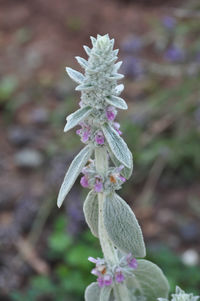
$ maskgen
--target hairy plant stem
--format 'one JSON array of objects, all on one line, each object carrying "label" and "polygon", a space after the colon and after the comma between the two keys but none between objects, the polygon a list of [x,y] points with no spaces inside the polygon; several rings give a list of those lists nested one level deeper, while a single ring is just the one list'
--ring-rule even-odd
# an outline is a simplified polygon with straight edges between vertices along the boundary
[{"label": "hairy plant stem", "polygon": [[[111,264],[112,265],[118,265],[119,261],[116,249],[115,249],[114,245],[110,239],[107,232],[104,224],[103,215],[103,210],[104,202],[106,202],[106,193],[104,192],[102,193],[98,193],[98,200],[99,214],[98,227],[99,237],[100,243],[105,260]],[[108,160],[108,156],[107,152],[106,147],[99,147],[95,149],[95,159],[96,169],[99,174],[103,176],[105,175],[108,169],[109,164]],[[119,284],[114,286],[114,289],[115,301],[130,301],[128,290],[125,284]]]}]

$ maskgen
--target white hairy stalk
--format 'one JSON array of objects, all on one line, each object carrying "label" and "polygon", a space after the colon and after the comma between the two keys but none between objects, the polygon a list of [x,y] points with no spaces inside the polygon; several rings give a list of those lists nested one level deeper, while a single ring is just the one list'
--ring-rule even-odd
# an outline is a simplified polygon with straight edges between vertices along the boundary
[{"label": "white hairy stalk", "polygon": [[[113,265],[117,265],[119,264],[119,260],[117,255],[117,251],[114,245],[110,239],[107,232],[105,228],[103,217],[103,210],[104,202],[106,202],[106,194],[107,193],[103,192],[98,194],[99,214],[98,225],[99,237],[100,243],[104,257],[106,261]],[[109,162],[108,164],[108,155],[107,151],[105,147],[101,147],[103,148],[96,148],[95,151],[95,157],[96,169],[98,173],[105,176],[108,169]],[[122,285],[115,286],[114,289],[115,300],[118,301],[130,301],[129,294],[125,284],[120,284]]]}]

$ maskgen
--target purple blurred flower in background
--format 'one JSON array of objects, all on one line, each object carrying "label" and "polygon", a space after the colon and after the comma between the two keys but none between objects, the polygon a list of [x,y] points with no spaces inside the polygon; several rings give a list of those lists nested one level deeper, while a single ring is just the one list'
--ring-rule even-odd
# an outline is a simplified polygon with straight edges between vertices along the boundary
[{"label": "purple blurred flower in background", "polygon": [[174,28],[176,25],[176,19],[170,16],[164,16],[162,20],[162,23],[165,28],[170,30],[174,29]]},{"label": "purple blurred flower in background", "polygon": [[121,72],[127,77],[134,78],[134,79],[138,79],[143,75],[144,71],[142,66],[141,61],[139,58],[132,56],[128,56],[124,58],[123,63],[121,68]]},{"label": "purple blurred flower in background", "polygon": [[137,52],[137,51],[141,50],[142,46],[141,39],[138,37],[130,37],[126,38],[121,44],[121,47],[122,51],[129,53]]},{"label": "purple blurred flower in background", "polygon": [[165,59],[171,62],[180,62],[184,61],[185,57],[185,53],[183,49],[182,50],[179,46],[175,45],[173,45],[169,47],[166,51],[164,55]]}]

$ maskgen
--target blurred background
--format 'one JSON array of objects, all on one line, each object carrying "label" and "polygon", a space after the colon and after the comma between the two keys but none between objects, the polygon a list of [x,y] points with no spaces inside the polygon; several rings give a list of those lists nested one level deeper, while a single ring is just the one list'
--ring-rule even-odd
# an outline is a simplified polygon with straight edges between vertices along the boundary
[{"label": "blurred background", "polygon": [[78,108],[80,93],[74,91],[74,85],[65,72],[65,65],[79,69],[74,57],[78,55],[87,58],[81,45],[86,44],[90,46],[89,36],[109,33],[116,41],[116,47],[120,49],[119,56],[124,62],[120,71],[125,74],[125,91],[123,95],[129,106],[129,110],[118,115],[121,120],[123,135],[134,155],[135,170],[133,176],[124,186],[120,193],[132,207],[142,227],[147,247],[147,258],[158,264],[164,270],[173,291],[176,283],[188,292],[200,293],[199,253],[200,249],[200,86],[200,1],[122,0],[54,0],[0,0],[0,203],[0,300],[5,301],[46,301],[82,301],[84,288],[96,278],[89,273],[93,265],[87,261],[87,256],[102,257],[98,240],[91,235],[84,221],[82,210],[83,201],[87,191],[83,191],[78,181],[60,210],[56,206],[56,198],[65,173],[72,159],[82,146],[74,130],[67,134],[63,133],[66,116]]}]

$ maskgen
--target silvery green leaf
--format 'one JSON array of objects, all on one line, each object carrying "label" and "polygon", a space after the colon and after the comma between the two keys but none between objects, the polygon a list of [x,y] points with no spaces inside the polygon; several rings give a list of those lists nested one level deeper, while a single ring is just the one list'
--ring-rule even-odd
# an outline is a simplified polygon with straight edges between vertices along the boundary
[{"label": "silvery green leaf", "polygon": [[94,89],[94,88],[95,87],[91,86],[85,84],[81,84],[83,85],[79,85],[74,89],[77,91],[90,91]]},{"label": "silvery green leaf", "polygon": [[[124,167],[121,171],[120,174],[126,178],[127,179],[129,179],[131,177],[133,170],[133,159],[132,159],[132,163],[131,168],[129,168],[125,166]],[[112,152],[110,148],[111,147],[108,147],[108,151],[111,159],[115,166],[118,167],[122,164],[121,163],[115,156]],[[130,151],[130,154],[131,158],[132,158],[132,154]]]},{"label": "silvery green leaf", "polygon": [[83,82],[85,78],[81,73],[71,68],[67,67],[66,66],[66,70],[71,79],[80,84],[83,83]]},{"label": "silvery green leaf", "polygon": [[126,110],[128,107],[125,101],[121,98],[117,96],[111,95],[113,96],[106,97],[106,102],[113,106],[114,106],[120,109]]},{"label": "silvery green leaf", "polygon": [[97,38],[92,37],[91,35],[90,38],[93,46],[95,46],[97,40],[95,39]]},{"label": "silvery green leaf", "polygon": [[141,296],[145,296],[148,301],[154,301],[158,299],[156,298],[167,298],[169,290],[169,285],[167,280],[161,269],[158,266],[151,262],[146,260],[138,260],[138,267],[133,272],[133,276],[128,278],[127,281],[127,286],[131,288],[133,287],[136,288]]},{"label": "silvery green leaf", "polygon": [[98,198],[97,193],[95,193],[92,189],[87,196],[83,206],[84,215],[87,223],[91,231],[94,236],[98,237]]},{"label": "silvery green leaf", "polygon": [[84,58],[77,56],[75,57],[78,62],[82,68],[83,66],[84,70],[88,65],[87,59],[86,61]]},{"label": "silvery green leaf", "polygon": [[144,257],[146,254],[146,252],[142,232],[137,220],[133,212],[126,202],[118,195],[115,193],[111,193],[107,195],[104,205],[103,213],[105,226],[108,234],[110,238],[117,247],[121,250],[127,253],[132,253],[134,257]]},{"label": "silvery green leaf", "polygon": [[131,168],[132,164],[132,158],[130,155],[130,150],[129,150],[127,145],[114,128],[109,124],[104,124],[106,125],[102,126],[102,130],[110,148],[114,155],[121,163],[129,168]]},{"label": "silvery green leaf", "polygon": [[102,288],[101,287],[100,294],[100,301],[109,301],[110,299],[110,297],[112,289],[110,286],[106,286]]},{"label": "silvery green leaf", "polygon": [[118,55],[119,49],[115,49],[113,52],[113,55],[116,56]]},{"label": "silvery green leaf", "polygon": [[121,66],[122,65],[122,61],[117,62],[114,66],[114,71],[117,72]]},{"label": "silvery green leaf", "polygon": [[95,282],[92,283],[86,288],[85,293],[85,301],[100,301],[100,289],[97,283]]},{"label": "silvery green leaf", "polygon": [[91,52],[91,50],[88,46],[84,45],[83,47],[87,55],[90,56]]},{"label": "silvery green leaf", "polygon": [[66,118],[67,122],[67,123],[64,129],[64,132],[66,132],[68,131],[77,125],[87,117],[91,113],[92,109],[90,106],[86,106],[84,107],[83,107],[71,114]]},{"label": "silvery green leaf", "polygon": [[115,73],[117,74],[113,74],[110,76],[105,77],[109,80],[118,80],[124,78],[124,76],[125,75],[121,74]]},{"label": "silvery green leaf", "polygon": [[122,94],[121,93],[124,89],[124,85],[122,84],[118,85],[117,85],[115,89],[116,94],[118,95]]},{"label": "silvery green leaf", "polygon": [[65,176],[64,180],[60,189],[57,201],[57,206],[60,208],[66,196],[70,190],[85,165],[90,158],[92,154],[93,150],[91,147],[92,146],[87,145],[82,149],[74,159],[71,164]]}]

